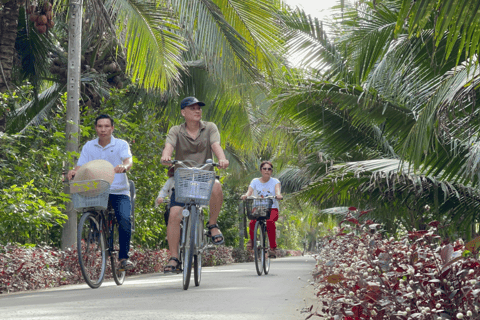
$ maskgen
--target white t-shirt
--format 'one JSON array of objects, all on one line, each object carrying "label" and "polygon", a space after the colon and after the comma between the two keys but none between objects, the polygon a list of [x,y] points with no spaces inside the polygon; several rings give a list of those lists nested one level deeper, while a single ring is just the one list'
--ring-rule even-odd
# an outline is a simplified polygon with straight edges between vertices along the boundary
[{"label": "white t-shirt", "polygon": [[[174,177],[170,177],[166,182],[160,191],[157,197],[157,199],[159,198],[163,198],[163,199],[168,196],[170,198],[173,191],[173,189],[175,186],[175,182]],[[158,205],[156,201],[155,202],[155,207],[159,206]]]},{"label": "white t-shirt", "polygon": [[[112,134],[110,143],[107,146],[103,147],[98,143],[98,138],[89,141],[83,146],[80,157],[77,163],[77,166],[81,166],[86,163],[93,160],[105,160],[111,163],[115,167],[118,165],[123,164],[123,160],[133,157],[132,156],[129,145],[125,140],[117,139]],[[110,188],[110,193],[115,194],[130,195],[129,185],[127,175],[124,173],[116,173]]]},{"label": "white t-shirt", "polygon": [[[253,190],[253,196],[260,197],[275,196],[275,186],[281,182],[277,179],[275,178],[270,178],[266,183],[262,183],[259,178],[256,178],[251,181],[250,186]],[[278,210],[278,201],[275,199],[273,202],[272,208],[277,208]]]}]

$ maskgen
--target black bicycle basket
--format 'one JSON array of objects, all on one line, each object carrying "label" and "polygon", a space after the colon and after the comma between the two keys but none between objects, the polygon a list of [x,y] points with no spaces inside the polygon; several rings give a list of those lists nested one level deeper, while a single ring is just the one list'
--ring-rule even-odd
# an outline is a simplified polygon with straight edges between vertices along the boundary
[{"label": "black bicycle basket", "polygon": [[246,199],[245,202],[246,211],[248,219],[252,220],[265,219],[269,219],[273,203],[273,199]]}]

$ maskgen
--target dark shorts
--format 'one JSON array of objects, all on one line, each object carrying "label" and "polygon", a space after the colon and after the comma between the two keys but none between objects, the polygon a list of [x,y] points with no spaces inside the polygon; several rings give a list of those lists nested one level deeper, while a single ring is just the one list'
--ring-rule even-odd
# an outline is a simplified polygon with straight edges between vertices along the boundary
[{"label": "dark shorts", "polygon": [[185,203],[180,203],[175,200],[175,189],[173,189],[170,200],[170,208],[175,207],[173,206],[177,206],[184,207],[185,205]]}]

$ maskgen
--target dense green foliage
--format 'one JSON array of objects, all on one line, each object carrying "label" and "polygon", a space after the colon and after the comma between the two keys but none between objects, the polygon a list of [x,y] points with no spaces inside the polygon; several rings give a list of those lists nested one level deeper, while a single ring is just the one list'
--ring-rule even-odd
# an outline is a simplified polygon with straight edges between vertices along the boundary
[{"label": "dense green foliage", "polygon": [[[312,201],[323,209],[340,206],[354,206],[364,209],[376,209],[370,214],[374,219],[383,223],[388,231],[395,233],[398,227],[424,229],[431,219],[445,222],[440,232],[445,236],[470,238],[477,232],[479,199],[478,149],[478,94],[479,86],[478,59],[472,57],[478,49],[479,26],[475,22],[480,7],[473,1],[416,1],[384,0],[380,1],[354,1],[335,12],[327,33],[320,22],[310,19],[303,11],[287,16],[285,20],[292,30],[289,34],[293,52],[304,53],[311,69],[293,73],[285,79],[282,93],[277,96],[275,114],[290,121],[300,134],[296,135],[298,161],[284,171],[281,178],[289,181],[288,190],[299,191],[304,201]],[[426,214],[424,208],[427,206],[433,209]]]},{"label": "dense green foliage", "polygon": [[[65,120],[64,110],[59,107],[53,115],[49,115],[50,120],[39,126],[30,127],[24,135],[2,135],[1,152],[6,156],[1,159],[2,172],[0,176],[1,186],[4,190],[0,199],[4,200],[0,208],[0,227],[6,236],[1,238],[4,244],[9,242],[28,243],[44,243],[56,246],[60,246],[61,226],[66,217],[61,212],[69,198],[63,191],[62,174],[63,162],[68,159],[63,150],[65,143],[64,132]],[[154,208],[154,202],[157,194],[167,179],[167,168],[160,163],[160,154],[165,142],[165,121],[142,113],[142,101],[127,107],[121,102],[129,99],[130,93],[128,89],[115,89],[110,92],[110,99],[104,101],[100,112],[85,108],[82,114],[82,124],[80,129],[81,146],[96,135],[93,125],[95,117],[101,112],[110,114],[115,118],[114,136],[129,141],[135,164],[129,174],[129,178],[136,183],[136,205],[135,232],[132,239],[132,245],[147,248],[167,248],[166,229],[164,222],[164,207]],[[229,183],[229,173],[222,170],[218,172],[224,187],[224,202],[218,222],[229,246],[239,246],[239,223],[243,217],[238,210],[240,195],[245,192],[246,186]],[[280,231],[279,246],[286,249],[301,248],[301,241],[298,229],[301,223],[296,207],[286,208],[280,213],[286,217],[278,221]],[[206,219],[209,213],[205,210]]]},{"label": "dense green foliage", "polygon": [[61,113],[51,116],[51,120],[46,126],[31,127],[22,134],[12,135],[4,134],[0,136],[0,165],[1,169],[0,182],[0,230],[2,234],[2,243],[12,242],[27,243],[45,243],[59,245],[60,241],[61,226],[67,217],[61,212],[68,197],[63,191],[62,174],[63,163],[66,159],[64,148],[64,121]]},{"label": "dense green foliage", "polygon": [[[97,34],[108,24],[84,27],[95,32],[85,38],[84,56],[97,73],[83,66],[81,144],[94,137],[93,117],[100,112],[111,113],[117,120],[114,135],[130,142],[134,158],[134,167],[129,176],[137,185],[137,227],[133,243],[147,247],[165,247],[165,229],[162,209],[154,209],[153,202],[166,177],[165,170],[158,161],[166,133],[171,126],[180,123],[178,100],[191,94],[206,102],[202,118],[216,123],[222,135],[222,145],[231,164],[224,176],[225,203],[219,222],[229,244],[240,244],[238,198],[253,177],[258,176],[259,161],[267,159],[273,162],[285,194],[292,194],[283,203],[278,225],[280,247],[302,248],[305,242],[312,247],[318,237],[336,218],[327,213],[329,208],[354,206],[363,209],[375,209],[369,214],[393,234],[399,227],[423,229],[432,220],[445,221],[444,236],[471,238],[477,231],[480,194],[478,116],[480,74],[476,54],[480,33],[475,22],[480,8],[471,1],[391,0],[342,2],[325,31],[324,25],[301,10],[292,11],[276,1],[214,1],[216,10],[199,0],[197,13],[185,5],[186,1],[172,1],[172,11],[147,6],[140,9],[149,18],[143,23],[157,28],[158,33],[146,34],[139,17],[132,11],[130,1],[118,2],[112,10],[128,9],[127,41],[120,45],[113,33]],[[62,200],[44,193],[46,187],[61,198],[62,183],[50,177],[60,177],[63,154],[64,103],[62,77],[39,77],[37,81],[25,86],[27,77],[16,77],[17,89],[0,97],[0,116],[6,114],[8,132],[22,135],[2,135],[2,162],[1,185],[13,197],[19,197],[12,185],[27,189],[30,181],[42,196],[46,206],[62,207]],[[57,43],[30,39],[57,58],[46,62],[55,64],[65,54]],[[304,53],[307,68],[293,69],[285,59],[288,48],[292,54]],[[161,34],[169,36],[163,47],[151,48],[145,41],[157,39]],[[142,64],[138,53],[153,50],[155,59]],[[162,59],[166,59],[165,70],[151,70]],[[39,236],[28,234],[18,242],[36,241]],[[54,231],[61,218],[55,215],[49,220]],[[224,56],[216,55],[219,43],[227,47]],[[60,28],[50,31],[62,40],[66,36]],[[131,42],[136,31],[142,44]],[[426,4],[435,11],[416,10]],[[206,25],[194,27],[201,17]],[[58,236],[53,233],[52,243],[58,243]],[[88,7],[87,12],[95,14],[94,8]],[[154,78],[157,71],[162,73],[160,78]],[[36,170],[29,171],[32,161]],[[448,19],[443,15],[450,8]]]}]

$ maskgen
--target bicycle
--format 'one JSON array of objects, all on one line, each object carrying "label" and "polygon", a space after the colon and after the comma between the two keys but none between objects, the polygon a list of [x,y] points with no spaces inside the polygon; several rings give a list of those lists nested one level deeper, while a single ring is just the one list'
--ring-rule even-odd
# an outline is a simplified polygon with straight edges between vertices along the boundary
[{"label": "bicycle", "polygon": [[[77,250],[80,267],[83,276],[87,284],[92,288],[98,288],[102,284],[106,272],[107,262],[107,254],[110,259],[111,269],[115,283],[118,285],[122,285],[125,279],[126,271],[117,269],[116,258],[119,246],[118,229],[118,223],[113,209],[109,203],[110,183],[104,180],[86,180],[82,181],[72,181],[70,184],[73,206],[75,210],[82,214],[78,225],[77,236]],[[132,232],[134,231],[135,219],[134,220],[135,188],[133,181],[129,181],[131,201],[131,214]]]},{"label": "bicycle", "polygon": [[190,282],[193,261],[194,277],[195,286],[199,286],[201,281],[202,261],[202,254],[208,246],[208,240],[206,233],[203,213],[202,208],[208,206],[210,199],[213,185],[216,178],[214,171],[203,170],[208,167],[216,167],[218,164],[208,159],[205,164],[195,167],[189,167],[179,160],[172,160],[171,164],[182,166],[175,170],[174,178],[175,182],[175,200],[180,203],[185,203],[182,213],[183,217],[180,230],[181,234],[178,254],[183,265],[183,289],[188,290]]},{"label": "bicycle", "polygon": [[257,274],[261,276],[263,272],[266,276],[269,272],[270,268],[270,259],[269,254],[270,244],[266,227],[266,221],[270,218],[270,214],[275,196],[263,197],[265,198],[253,197],[247,197],[244,201],[244,210],[249,220],[256,220],[254,229],[253,248]]}]

